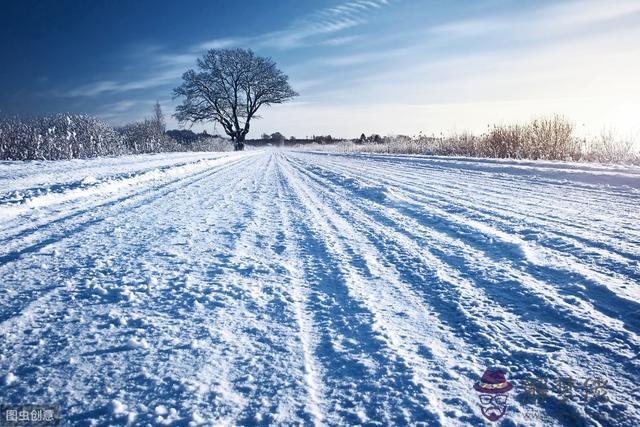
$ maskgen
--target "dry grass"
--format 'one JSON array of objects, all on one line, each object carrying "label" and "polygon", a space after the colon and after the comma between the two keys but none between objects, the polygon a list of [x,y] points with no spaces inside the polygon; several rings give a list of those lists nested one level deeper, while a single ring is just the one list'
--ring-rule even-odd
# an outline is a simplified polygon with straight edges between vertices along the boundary
[{"label": "dry grass", "polygon": [[342,141],[336,144],[324,145],[317,144],[304,146],[305,149],[332,151],[361,152],[397,154],[419,154],[476,157],[553,160],[640,164],[640,149],[632,140],[616,138],[613,132],[607,131],[593,138],[579,138],[574,135],[574,125],[562,116],[556,115],[549,117],[537,119],[523,125],[507,125],[493,126],[486,134],[476,135],[469,133],[462,133],[439,137],[419,135],[413,137],[399,136],[383,137],[379,143],[359,143],[355,141]]}]

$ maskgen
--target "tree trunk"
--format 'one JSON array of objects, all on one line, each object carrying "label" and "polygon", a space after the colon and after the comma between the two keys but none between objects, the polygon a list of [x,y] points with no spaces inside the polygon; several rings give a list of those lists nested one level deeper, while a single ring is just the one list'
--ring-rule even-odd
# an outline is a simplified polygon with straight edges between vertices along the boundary
[{"label": "tree trunk", "polygon": [[235,138],[234,147],[234,151],[240,151],[244,150],[244,136],[238,136]]}]

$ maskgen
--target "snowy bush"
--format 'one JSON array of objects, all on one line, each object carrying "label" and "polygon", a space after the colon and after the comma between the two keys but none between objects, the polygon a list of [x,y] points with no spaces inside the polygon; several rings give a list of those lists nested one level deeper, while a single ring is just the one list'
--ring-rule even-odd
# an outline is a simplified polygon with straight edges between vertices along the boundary
[{"label": "snowy bush", "polygon": [[115,129],[95,118],[87,115],[58,115],[24,118],[0,118],[0,160],[52,160],[93,157],[98,156],[179,151],[226,151],[230,146],[227,141],[220,138],[206,138],[189,145],[180,144],[165,132],[162,116],[158,117],[156,111],[156,116],[152,119],[137,122]]},{"label": "snowy bush", "polygon": [[582,149],[581,154],[581,160],[615,163],[624,163],[626,162],[640,164],[640,150],[631,138],[622,138],[616,137],[615,133],[610,129],[605,129],[599,135],[594,138],[581,140],[581,145]]},{"label": "snowy bush", "polygon": [[178,151],[179,148],[175,140],[171,138],[151,120],[146,120],[129,124],[118,129],[119,134],[121,135],[128,152],[133,153],[148,153],[168,151]]},{"label": "snowy bush", "polygon": [[121,154],[125,152],[120,135],[107,125],[95,118],[85,115],[59,115],[25,118],[8,118],[0,119],[0,158],[4,160],[17,160],[40,159],[45,160],[89,157],[107,154]]}]

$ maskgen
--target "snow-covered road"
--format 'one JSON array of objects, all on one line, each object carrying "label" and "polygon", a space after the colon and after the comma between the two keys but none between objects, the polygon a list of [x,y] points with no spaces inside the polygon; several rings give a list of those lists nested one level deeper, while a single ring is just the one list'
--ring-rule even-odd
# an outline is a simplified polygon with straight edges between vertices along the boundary
[{"label": "snow-covered road", "polygon": [[[375,424],[480,425],[484,422],[473,385],[487,367],[500,366],[514,386],[503,425],[639,425],[640,404],[640,168],[448,158],[280,151],[275,149],[233,153],[168,154],[60,162],[0,162],[0,403],[60,404],[63,425],[76,424],[308,424],[331,425]],[[534,396],[531,385],[547,381],[546,394]],[[559,386],[574,381],[571,397]],[[606,388],[597,388],[597,380],[607,380]]]}]

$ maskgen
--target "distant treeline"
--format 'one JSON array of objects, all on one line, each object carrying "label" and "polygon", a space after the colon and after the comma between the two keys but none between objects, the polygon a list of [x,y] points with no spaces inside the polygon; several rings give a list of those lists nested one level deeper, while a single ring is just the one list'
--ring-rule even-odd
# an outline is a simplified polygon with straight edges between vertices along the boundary
[{"label": "distant treeline", "polygon": [[164,119],[160,108],[157,104],[152,118],[118,127],[111,127],[93,116],[60,114],[37,117],[22,118],[18,117],[0,118],[0,160],[53,160],[115,155],[183,151],[225,151],[231,149],[230,142],[218,136],[211,136],[205,132],[197,134],[189,130],[176,130],[166,131]]},{"label": "distant treeline", "polygon": [[297,138],[294,136],[287,137],[278,131],[272,134],[262,134],[260,139],[246,139],[244,144],[257,147],[269,146],[284,147],[288,147],[300,145],[315,144],[332,144],[342,140],[333,138],[331,135],[323,135],[304,138]]}]

